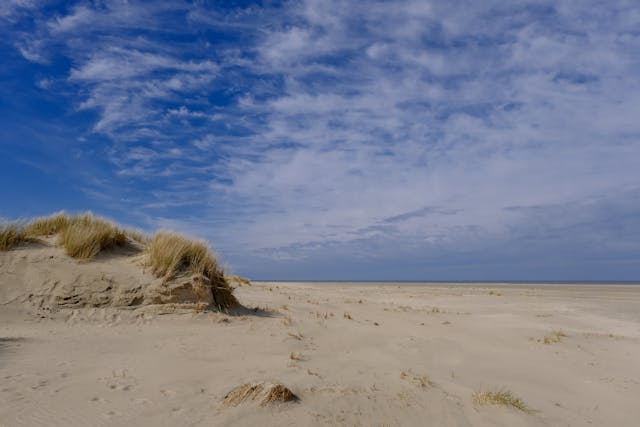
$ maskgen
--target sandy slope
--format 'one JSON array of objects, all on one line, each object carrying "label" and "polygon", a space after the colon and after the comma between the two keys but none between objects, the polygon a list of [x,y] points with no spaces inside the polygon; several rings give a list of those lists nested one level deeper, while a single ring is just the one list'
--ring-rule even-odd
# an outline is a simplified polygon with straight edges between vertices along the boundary
[{"label": "sandy slope", "polygon": [[[637,426],[640,419],[640,286],[432,286],[362,284],[257,283],[236,290],[237,297],[248,307],[259,306],[265,310],[228,317],[217,313],[162,313],[161,309],[128,310],[108,308],[66,309],[52,312],[30,311],[15,303],[0,305],[0,426],[91,426],[329,425],[572,426],[595,425]],[[236,385],[254,381],[281,381],[299,395],[301,402],[263,408],[252,402],[228,408],[221,403],[225,394]],[[522,398],[536,413],[530,414],[500,406],[476,406],[471,399],[472,391],[504,388]],[[543,344],[542,337],[559,328],[569,335],[560,342]],[[291,360],[291,352],[299,353],[302,360]]]}]

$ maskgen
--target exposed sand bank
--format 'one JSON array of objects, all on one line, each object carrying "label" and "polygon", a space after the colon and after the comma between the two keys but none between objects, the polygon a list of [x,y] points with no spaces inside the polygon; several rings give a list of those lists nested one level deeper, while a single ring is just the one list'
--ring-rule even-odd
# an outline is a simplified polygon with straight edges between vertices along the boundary
[{"label": "exposed sand bank", "polygon": [[[640,309],[640,286],[566,286],[402,285],[314,283],[256,283],[236,289],[237,298],[247,307],[261,307],[256,313],[232,316],[216,313],[164,313],[160,310],[62,309],[51,313],[30,310],[14,303],[0,306],[0,426],[166,425],[328,425],[573,426],[600,425],[635,426],[640,418]],[[300,401],[262,407],[259,400],[249,400],[236,406],[224,405],[223,398],[237,386],[247,383],[278,383],[286,385],[299,397]],[[509,390],[533,411],[529,413],[508,406],[474,404],[473,392]]]}]

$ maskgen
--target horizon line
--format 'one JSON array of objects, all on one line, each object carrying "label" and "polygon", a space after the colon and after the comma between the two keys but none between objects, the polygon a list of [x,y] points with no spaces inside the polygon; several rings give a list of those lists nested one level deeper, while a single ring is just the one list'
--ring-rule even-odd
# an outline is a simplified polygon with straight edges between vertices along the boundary
[{"label": "horizon line", "polygon": [[529,281],[523,280],[328,280],[306,279],[249,279],[253,282],[284,282],[293,283],[297,282],[320,283],[383,283],[426,284],[520,284],[542,284],[549,285],[558,284],[560,285],[565,284],[604,285],[608,284],[617,285],[640,285],[640,280],[625,281],[615,280],[605,281],[607,280],[533,280]]}]

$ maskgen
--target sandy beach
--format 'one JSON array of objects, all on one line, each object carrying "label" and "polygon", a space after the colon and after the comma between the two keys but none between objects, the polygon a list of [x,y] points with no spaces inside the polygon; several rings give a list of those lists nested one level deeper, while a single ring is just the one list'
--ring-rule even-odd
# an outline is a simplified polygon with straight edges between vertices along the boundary
[{"label": "sandy beach", "polygon": [[[640,285],[542,285],[306,283],[259,282],[236,288],[235,295],[248,310],[236,315],[178,310],[69,309],[56,312],[32,311],[11,303],[0,306],[0,426],[82,426],[335,425],[368,426],[427,425],[454,426],[577,426],[600,425],[635,426],[640,418],[640,310]],[[266,408],[251,400],[235,406],[224,404],[224,396],[239,384],[278,381],[291,389],[300,400]],[[483,404],[474,399],[474,392],[507,391],[524,403],[526,411],[505,405]]]}]

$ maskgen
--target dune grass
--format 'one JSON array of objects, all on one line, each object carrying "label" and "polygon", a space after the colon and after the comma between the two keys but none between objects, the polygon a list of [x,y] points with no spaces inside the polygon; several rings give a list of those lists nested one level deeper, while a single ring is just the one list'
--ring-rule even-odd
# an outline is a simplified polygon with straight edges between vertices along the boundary
[{"label": "dune grass", "polygon": [[18,243],[31,240],[37,237],[58,235],[57,244],[63,247],[68,255],[77,259],[90,259],[96,256],[100,251],[127,244],[127,238],[137,240],[138,236],[141,240],[143,234],[125,231],[106,219],[93,216],[90,212],[79,215],[68,215],[63,212],[59,212],[47,217],[39,217],[25,223],[16,222],[0,225],[0,250],[9,250]]},{"label": "dune grass", "polygon": [[250,279],[241,276],[235,275],[226,275],[227,282],[231,282],[240,286],[251,286],[252,284],[250,280]]},{"label": "dune grass", "polygon": [[479,405],[487,405],[487,404],[508,406],[517,409],[526,413],[533,413],[535,411],[525,404],[522,399],[513,395],[509,390],[487,391],[481,391],[481,390],[473,393],[472,397],[474,402]]},{"label": "dune grass", "polygon": [[223,399],[224,404],[230,406],[235,406],[248,401],[254,401],[262,396],[259,406],[266,406],[289,402],[295,402],[300,399],[288,388],[282,384],[278,383],[273,384],[257,383],[248,383],[239,386],[230,391]]},{"label": "dune grass", "polygon": [[27,223],[24,227],[25,234],[29,236],[48,236],[56,234],[60,232],[68,226],[73,217],[69,217],[62,211],[49,216],[36,218]]},{"label": "dune grass", "polygon": [[90,259],[94,257],[103,250],[125,245],[127,241],[126,233],[109,221],[95,217],[89,213],[68,218],[68,222],[60,231],[58,239],[58,244],[64,247],[66,254],[77,259]]},{"label": "dune grass", "polygon": [[209,280],[211,287],[215,304],[221,309],[227,309],[236,305],[237,301],[233,295],[232,291],[216,258],[204,242],[191,240],[177,233],[162,231],[153,236],[147,246],[148,261],[154,274],[159,277],[163,277],[169,280],[181,273],[187,273],[205,276]]},{"label": "dune grass", "polygon": [[12,248],[16,245],[26,240],[26,237],[23,229],[20,224],[15,222],[0,224],[0,251],[6,251]]},{"label": "dune grass", "polygon": [[298,396],[295,395],[290,389],[285,386],[278,383],[271,386],[268,390],[261,402],[259,406],[264,406],[281,403],[291,402],[295,402],[299,400]]},{"label": "dune grass", "polygon": [[126,229],[125,232],[127,236],[128,237],[134,241],[135,241],[145,246],[148,245],[151,239],[150,238],[147,234],[137,229]]},{"label": "dune grass", "polygon": [[212,255],[204,242],[200,242],[188,239],[181,235],[174,233],[161,231],[155,234],[150,241],[148,248],[149,262],[155,274],[160,277],[172,278],[177,274],[186,270],[194,274],[201,274],[210,278],[224,275],[219,267],[216,258]]},{"label": "dune grass", "polygon": [[412,383],[420,388],[425,389],[430,388],[435,386],[435,384],[428,376],[424,375],[414,375],[411,371],[407,372],[405,371],[401,371],[400,376],[401,379],[408,381]]},{"label": "dune grass", "polygon": [[246,383],[248,384],[243,384],[235,388],[225,395],[223,400],[226,405],[232,406],[236,406],[248,400],[254,400],[263,392],[264,388],[264,383],[256,383],[252,384]]},{"label": "dune grass", "polygon": [[562,339],[568,336],[566,333],[561,330],[554,330],[550,333],[543,337],[543,342],[548,345],[554,343],[558,343],[562,341]]}]

